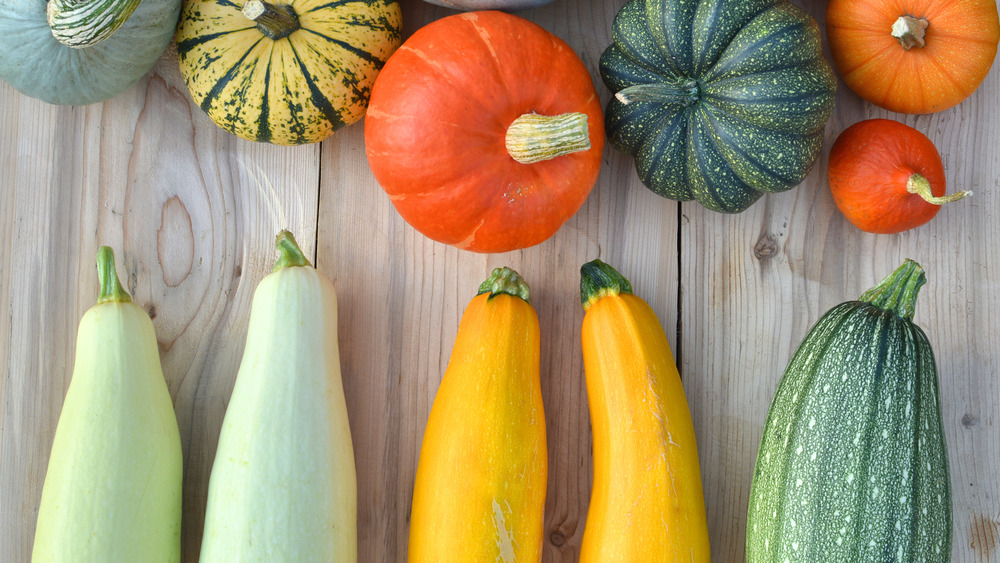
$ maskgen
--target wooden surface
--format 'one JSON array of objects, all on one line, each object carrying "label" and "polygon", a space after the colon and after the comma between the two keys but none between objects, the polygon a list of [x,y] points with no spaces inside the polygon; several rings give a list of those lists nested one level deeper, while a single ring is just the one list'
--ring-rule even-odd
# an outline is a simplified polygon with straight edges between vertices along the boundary
[{"label": "wooden surface", "polygon": [[[446,367],[461,312],[491,268],[510,264],[531,284],[542,331],[542,381],[548,429],[549,471],[544,560],[576,561],[589,497],[591,442],[579,340],[578,266],[597,256],[617,267],[659,314],[678,359],[697,432],[714,561],[742,561],[746,507],[754,461],[767,408],[784,366],[809,327],[831,306],[859,295],[910,256],[929,272],[914,318],[928,334],[937,355],[954,499],[954,561],[1000,561],[1000,441],[997,426],[1000,409],[1000,244],[1000,155],[1000,73],[995,68],[978,91],[956,108],[931,116],[901,116],[867,105],[841,84],[822,157],[806,182],[789,193],[767,196],[741,215],[729,216],[659,198],[638,182],[630,159],[606,147],[604,167],[589,201],[551,240],[530,249],[499,255],[477,255],[432,242],[401,221],[367,168],[361,123],[342,130],[320,145],[290,148],[245,142],[219,129],[193,104],[180,78],[174,52],[168,52],[150,75],[112,101],[85,107],[56,107],[25,97],[0,81],[0,362],[0,561],[28,562],[40,494],[54,429],[72,369],[77,322],[96,297],[95,252],[100,243],[114,246],[125,286],[153,318],[182,436],[185,460],[183,560],[197,561],[209,475],[223,415],[241,356],[252,291],[274,262],[273,237],[282,226],[292,229],[315,264],[333,280],[339,294],[341,359],[358,469],[360,562],[404,561],[412,484],[422,432],[440,377]],[[947,207],[928,225],[901,235],[869,235],[854,228],[836,211],[825,181],[828,146],[845,127],[869,116],[896,118],[928,134],[942,152],[951,189],[972,189],[974,198]],[[610,95],[597,76],[597,58],[610,41],[610,23],[624,0],[560,0],[521,14],[564,38],[584,59],[605,102]],[[407,31],[454,12],[415,0],[403,0]],[[824,1],[799,2],[822,22]]]}]

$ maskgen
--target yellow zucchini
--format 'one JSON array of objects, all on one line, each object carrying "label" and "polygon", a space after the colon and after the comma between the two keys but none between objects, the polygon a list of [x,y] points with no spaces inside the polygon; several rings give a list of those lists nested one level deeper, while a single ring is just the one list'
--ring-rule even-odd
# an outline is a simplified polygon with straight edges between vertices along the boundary
[{"label": "yellow zucchini", "polygon": [[56,429],[39,509],[32,556],[33,562],[179,562],[183,462],[179,432],[171,398],[162,373],[154,327],[147,313],[133,302],[121,286],[115,270],[113,251],[108,247],[100,247],[97,258],[100,287],[98,303],[86,312],[79,324],[73,373]]},{"label": "yellow zucchini", "polygon": [[332,283],[308,263],[289,232],[284,231],[276,239],[281,255],[273,271],[258,284],[252,304],[245,350],[225,416],[209,483],[206,519],[200,560],[204,563],[249,561],[284,562],[352,562],[357,560],[357,491],[353,449],[341,376],[337,332],[337,298]]},{"label": "yellow zucchini", "polygon": [[592,492],[581,549],[580,562],[709,561],[709,541],[696,442],[691,417],[677,369],[665,333],[651,307],[632,293],[631,285],[618,272],[597,259],[581,267],[581,298],[586,311],[582,329],[582,347],[593,434],[594,475]]},{"label": "yellow zucchini", "polygon": [[433,404],[424,435],[415,481],[409,539],[409,559],[410,563],[458,561],[469,562],[531,563],[541,559],[547,468],[546,434],[539,375],[540,342],[537,316],[529,303],[529,289],[519,275],[509,268],[496,269],[463,313],[451,357]]}]

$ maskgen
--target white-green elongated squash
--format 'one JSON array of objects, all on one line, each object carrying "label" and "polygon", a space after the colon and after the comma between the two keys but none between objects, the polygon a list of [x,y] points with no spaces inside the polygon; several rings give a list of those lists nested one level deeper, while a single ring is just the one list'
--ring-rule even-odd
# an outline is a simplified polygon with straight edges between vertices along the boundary
[{"label": "white-green elongated squash", "polygon": [[79,325],[74,370],[57,426],[40,503],[32,557],[33,563],[50,562],[96,563],[115,562],[180,562],[180,530],[182,503],[182,453],[177,421],[161,368],[154,327],[147,313],[133,302],[118,281],[111,248],[100,247],[97,257],[100,286],[99,302],[86,312]]},{"label": "white-green elongated squash", "polygon": [[281,255],[273,271],[259,283],[252,304],[245,350],[224,420],[210,480],[201,562],[354,562],[357,558],[357,493],[353,449],[340,370],[337,330],[337,299],[332,283],[308,263],[289,232],[283,231],[276,239]]}]

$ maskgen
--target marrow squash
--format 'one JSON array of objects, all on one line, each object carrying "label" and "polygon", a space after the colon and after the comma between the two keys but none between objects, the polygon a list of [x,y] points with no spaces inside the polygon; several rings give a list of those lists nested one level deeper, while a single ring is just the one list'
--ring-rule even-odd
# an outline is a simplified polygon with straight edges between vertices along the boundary
[{"label": "marrow squash", "polygon": [[540,561],[542,552],[543,518],[547,481],[547,449],[539,370],[540,344],[538,319],[529,301],[529,288],[522,278],[510,268],[497,268],[463,313],[451,358],[434,401],[423,438],[414,489],[409,538],[409,563],[452,561],[488,561],[528,563]]},{"label": "marrow squash", "polygon": [[308,263],[288,231],[282,231],[276,239],[281,255],[272,272],[259,283],[253,299],[244,354],[224,420],[209,483],[206,519],[200,561],[207,563],[218,561],[319,562],[357,560],[357,499],[355,463],[340,369],[337,333],[337,300],[333,284]]},{"label": "marrow squash", "polygon": [[938,383],[933,352],[924,332],[912,322],[917,292],[927,279],[920,265],[907,259],[901,267],[856,300],[833,307],[812,328],[794,354],[778,386],[767,417],[750,492],[746,554],[748,562],[822,561],[950,561],[952,530],[952,510],[948,464],[938,394]]},{"label": "marrow squash", "polygon": [[146,311],[132,302],[128,293],[122,288],[116,273],[112,249],[103,245],[97,255],[100,290],[97,304],[88,310],[79,323],[74,370],[58,422],[42,492],[32,555],[33,562],[179,562],[183,463],[180,436],[172,402],[162,371],[154,327]]},{"label": "marrow squash", "polygon": [[581,563],[619,561],[710,561],[708,533],[695,433],[688,405],[666,335],[649,305],[634,294],[628,281],[608,265],[597,259],[581,267],[581,297],[585,312],[582,330],[583,355],[593,434],[594,475],[593,486],[580,555]]}]

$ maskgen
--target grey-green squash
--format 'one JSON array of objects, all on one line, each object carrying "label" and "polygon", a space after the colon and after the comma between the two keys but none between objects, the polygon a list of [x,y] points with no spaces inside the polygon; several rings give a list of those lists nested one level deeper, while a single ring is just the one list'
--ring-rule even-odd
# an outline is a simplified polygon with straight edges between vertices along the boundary
[{"label": "grey-green squash", "polygon": [[600,57],[600,75],[615,97],[609,101],[605,114],[608,141],[619,151],[634,156],[639,178],[651,191],[678,201],[696,200],[709,209],[730,214],[745,210],[764,193],[786,191],[803,181],[820,153],[824,126],[833,109],[836,83],[832,68],[822,55],[818,25],[808,13],[784,0],[631,0],[617,13],[613,28],[613,42]]},{"label": "grey-green squash", "polygon": [[24,94],[53,104],[68,105],[85,105],[109,99],[130,87],[152,68],[171,40],[177,22],[181,4],[181,0],[91,0],[84,2],[69,0],[2,0],[0,4],[0,78]]},{"label": "grey-green squash", "polygon": [[917,292],[927,279],[920,265],[909,260],[858,300],[835,306],[815,324],[794,354],[778,386],[766,420],[750,492],[746,538],[746,559],[749,563],[786,562],[950,561],[952,534],[952,510],[947,452],[943,433],[935,359],[925,333],[912,322]]},{"label": "grey-green squash", "polygon": [[175,37],[183,76],[194,102],[220,127],[245,139],[284,145],[295,145],[319,142],[341,127],[359,121],[366,112],[372,85],[385,62],[401,43],[402,14],[396,0],[288,0],[281,4],[252,0],[239,4],[226,0],[186,0]]}]

